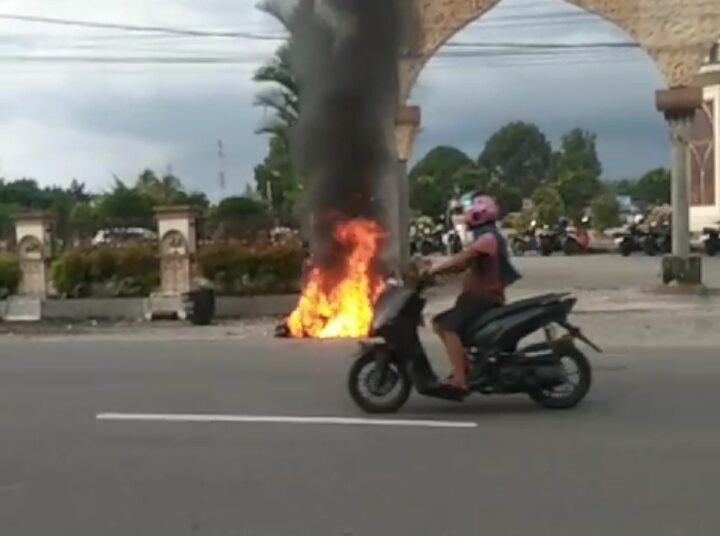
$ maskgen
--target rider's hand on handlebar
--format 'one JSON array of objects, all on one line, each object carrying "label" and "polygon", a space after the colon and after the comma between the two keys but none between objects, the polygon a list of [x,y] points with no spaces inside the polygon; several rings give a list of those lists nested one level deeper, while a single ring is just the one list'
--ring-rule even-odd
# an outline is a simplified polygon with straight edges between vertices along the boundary
[{"label": "rider's hand on handlebar", "polygon": [[433,271],[431,266],[420,271],[418,279],[418,287],[422,288],[426,288],[432,286],[436,283],[436,276]]}]

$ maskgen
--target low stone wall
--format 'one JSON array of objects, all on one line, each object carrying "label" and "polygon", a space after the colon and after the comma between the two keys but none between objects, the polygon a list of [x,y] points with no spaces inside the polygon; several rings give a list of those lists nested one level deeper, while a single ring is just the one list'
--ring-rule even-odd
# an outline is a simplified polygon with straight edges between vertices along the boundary
[{"label": "low stone wall", "polygon": [[[56,321],[79,322],[91,320],[110,321],[137,321],[146,319],[149,308],[149,298],[88,298],[86,299],[70,299],[44,300],[41,304],[41,318],[45,321]],[[275,296],[257,296],[241,297],[219,296],[216,302],[216,318],[246,318],[281,317],[291,312],[297,302],[298,295],[279,295]],[[0,300],[0,320],[4,319],[7,312],[7,303]]]},{"label": "low stone wall", "polygon": [[50,321],[71,320],[87,320],[92,319],[114,321],[143,319],[145,311],[145,298],[89,298],[87,299],[71,299],[45,300],[42,304],[42,319]]},{"label": "low stone wall", "polygon": [[222,296],[217,298],[216,305],[216,317],[221,318],[264,317],[270,317],[283,316],[288,314],[293,310],[297,303],[298,295],[275,295],[273,296],[258,296],[238,297]]}]

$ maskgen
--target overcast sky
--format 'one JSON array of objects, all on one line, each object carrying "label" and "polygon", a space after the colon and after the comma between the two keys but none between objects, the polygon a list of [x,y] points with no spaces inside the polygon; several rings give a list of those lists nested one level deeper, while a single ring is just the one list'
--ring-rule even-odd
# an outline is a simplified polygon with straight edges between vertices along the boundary
[{"label": "overcast sky", "polygon": [[[189,187],[203,190],[215,197],[219,195],[217,140],[225,140],[228,183],[226,194],[241,192],[252,177],[252,168],[264,157],[266,140],[253,133],[263,115],[252,103],[258,89],[251,79],[253,70],[270,56],[280,41],[267,39],[183,37],[0,20],[0,177],[32,176],[43,184],[66,184],[75,177],[97,191],[111,186],[113,174],[131,181],[143,168],[172,169]],[[654,111],[654,91],[662,86],[661,78],[648,56],[636,49],[591,51],[559,51],[549,55],[498,55],[463,57],[441,55],[433,59],[421,76],[411,101],[423,107],[423,127],[416,156],[439,144],[457,145],[476,158],[489,134],[510,120],[535,121],[555,143],[563,132],[576,126],[596,131],[607,178],[636,176],[652,166],[666,165],[668,147],[662,118]],[[0,14],[19,14],[103,22],[245,32],[262,37],[282,36],[282,28],[267,15],[254,8],[255,0],[24,0],[6,0],[0,3]],[[502,5],[458,34],[454,42],[532,42],[571,43],[629,41],[628,37],[606,22],[578,11],[557,0],[505,0]],[[240,58],[234,65],[161,65],[73,64],[65,62],[27,62],[21,58],[50,55],[76,56],[171,57],[202,56]],[[443,47],[443,54],[468,49]]]}]

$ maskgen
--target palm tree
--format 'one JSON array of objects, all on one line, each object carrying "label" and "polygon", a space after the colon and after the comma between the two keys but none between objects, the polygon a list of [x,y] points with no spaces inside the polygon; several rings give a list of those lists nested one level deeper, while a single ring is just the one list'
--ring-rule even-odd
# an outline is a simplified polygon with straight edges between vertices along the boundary
[{"label": "palm tree", "polygon": [[253,78],[257,82],[268,86],[256,96],[255,104],[272,112],[271,116],[266,119],[256,132],[280,138],[284,143],[289,143],[289,131],[297,121],[299,112],[299,89],[290,67],[290,52],[288,44],[284,44],[279,48],[271,59],[256,71]]}]

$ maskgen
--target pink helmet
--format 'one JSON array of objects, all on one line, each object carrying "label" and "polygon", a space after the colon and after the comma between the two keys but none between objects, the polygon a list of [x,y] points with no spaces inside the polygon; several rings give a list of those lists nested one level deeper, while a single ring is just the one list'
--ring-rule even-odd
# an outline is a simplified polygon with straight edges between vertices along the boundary
[{"label": "pink helmet", "polygon": [[473,198],[472,205],[467,209],[466,214],[469,227],[476,227],[488,223],[497,221],[499,217],[499,210],[495,200],[491,197],[483,195],[480,195]]}]

